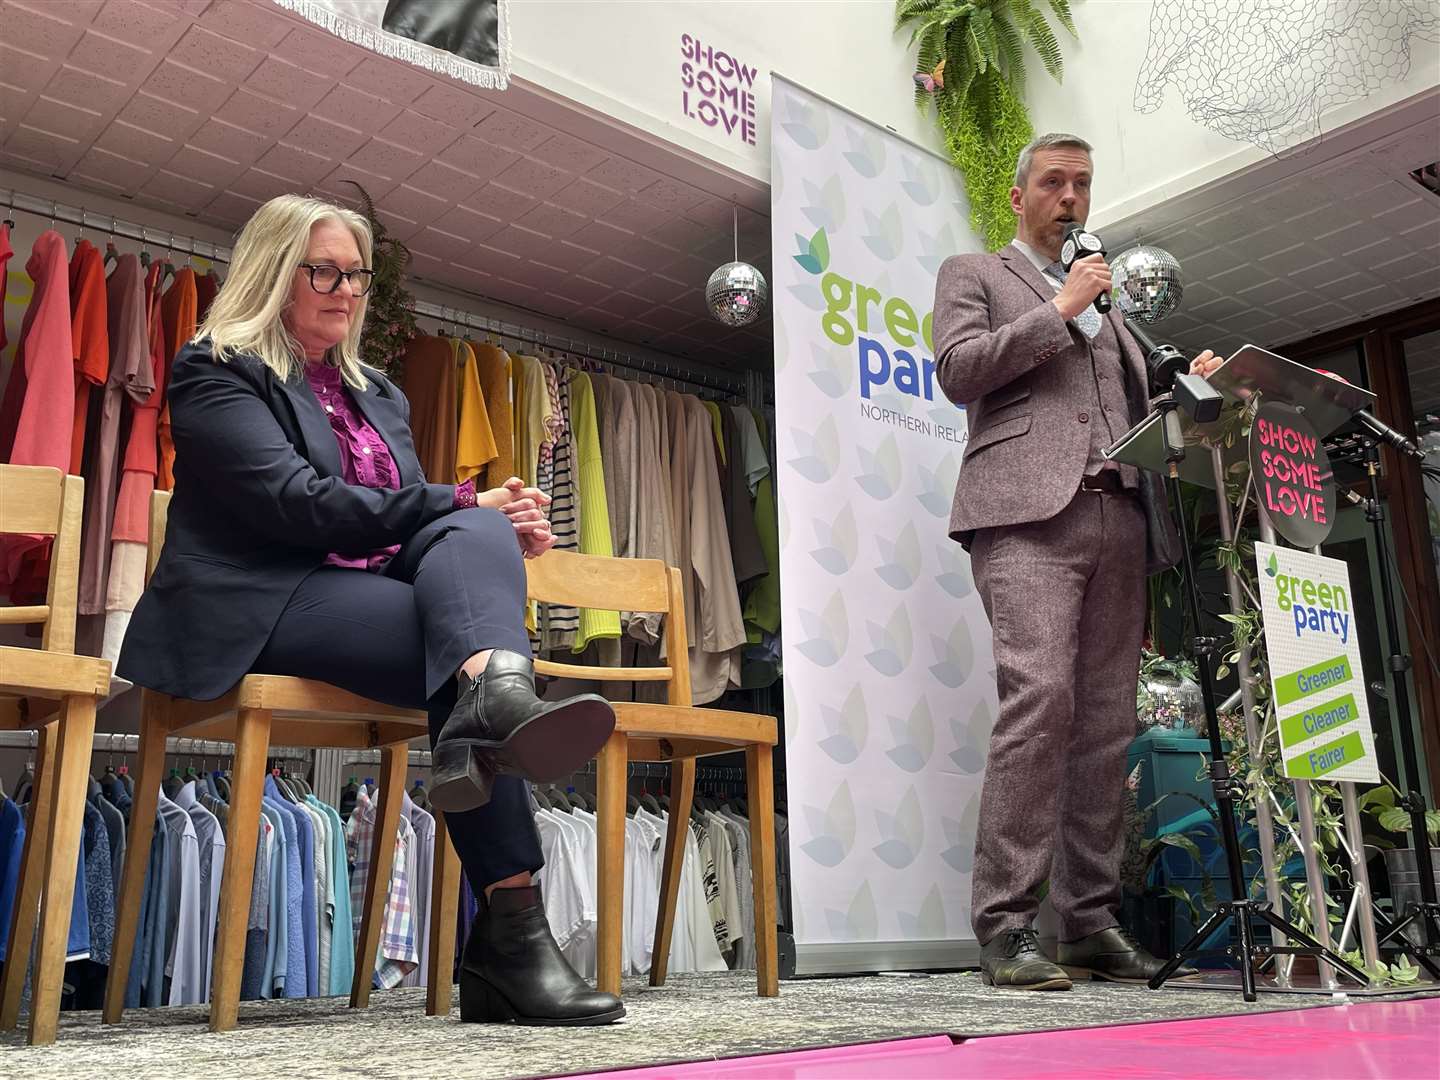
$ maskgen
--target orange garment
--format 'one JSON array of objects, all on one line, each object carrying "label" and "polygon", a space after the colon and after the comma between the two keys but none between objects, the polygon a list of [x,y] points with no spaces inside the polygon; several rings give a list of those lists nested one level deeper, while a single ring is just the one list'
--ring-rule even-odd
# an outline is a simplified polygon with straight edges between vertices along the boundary
[{"label": "orange garment", "polygon": [[196,275],[197,305],[197,323],[203,322],[218,292],[220,284],[219,280],[212,272]]},{"label": "orange garment", "polygon": [[459,410],[456,449],[456,478],[459,484],[476,477],[477,486],[486,466],[497,458],[498,451],[479,378],[476,355],[470,343],[452,338],[452,349],[456,355],[459,384]]},{"label": "orange garment", "polygon": [[[22,322],[15,358],[0,409],[0,462],[50,467],[64,471],[69,468],[75,403],[74,362],[65,240],[55,230],[46,230],[36,241],[25,267],[35,286]],[[22,575],[21,558],[29,551],[42,558],[50,542],[47,537],[12,535],[0,538],[0,587],[11,588]]]},{"label": "orange garment", "polygon": [[155,487],[159,464],[157,449],[157,429],[169,373],[169,363],[160,310],[162,301],[158,289],[158,280],[163,264],[155,263],[148,270],[145,285],[146,307],[148,311],[149,357],[154,389],[144,401],[134,403],[121,480],[111,532],[111,541],[149,542],[149,498]]},{"label": "orange garment", "polygon": [[418,458],[428,482],[439,484],[454,484],[456,480],[456,459],[458,406],[457,395],[457,368],[450,341],[442,337],[420,336],[409,343],[403,358],[404,390],[411,406],[410,425]]},{"label": "orange garment", "polygon": [[[165,362],[167,370],[182,346],[194,337],[197,326],[198,298],[195,272],[186,266],[176,273],[174,282],[163,298],[162,311],[165,339]],[[174,485],[173,466],[175,453],[171,432],[168,402],[160,414],[158,434],[160,452],[158,473],[156,484],[162,490],[172,490]]]},{"label": "orange garment", "polygon": [[503,350],[491,344],[470,342],[476,361],[476,368],[496,451],[496,457],[486,466],[483,483],[477,481],[478,486],[487,489],[498,487],[515,474],[513,422],[511,401],[510,358]]},{"label": "orange garment", "polygon": [[69,268],[69,282],[75,376],[75,399],[69,473],[81,476],[91,387],[105,384],[109,367],[109,349],[106,284],[102,253],[90,242],[82,239],[76,246]]}]

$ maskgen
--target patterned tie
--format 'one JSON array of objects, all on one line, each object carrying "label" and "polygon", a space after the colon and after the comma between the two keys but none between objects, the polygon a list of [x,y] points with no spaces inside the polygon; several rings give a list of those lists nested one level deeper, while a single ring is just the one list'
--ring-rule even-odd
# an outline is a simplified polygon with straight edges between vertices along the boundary
[{"label": "patterned tie", "polygon": [[[1092,340],[1099,334],[1102,324],[1100,314],[1095,310],[1093,304],[1088,306],[1072,320],[1087,338]],[[1062,282],[1066,279],[1067,273],[1060,262],[1056,261],[1047,268],[1048,272]]]}]

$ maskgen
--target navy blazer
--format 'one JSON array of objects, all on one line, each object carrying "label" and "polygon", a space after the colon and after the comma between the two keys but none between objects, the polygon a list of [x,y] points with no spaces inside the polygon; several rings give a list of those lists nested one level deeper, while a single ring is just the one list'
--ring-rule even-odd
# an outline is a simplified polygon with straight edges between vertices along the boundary
[{"label": "navy blazer", "polygon": [[175,696],[205,700],[221,696],[251,669],[298,584],[332,552],[356,555],[403,542],[426,523],[454,509],[454,486],[427,483],[411,440],[408,399],[389,379],[367,367],[368,389],[351,392],[362,414],[387,443],[399,473],[399,490],[369,488],[344,482],[339,447],[327,416],[304,377],[284,383],[254,355],[239,355],[224,363],[215,362],[209,343],[187,344],[175,359],[167,392],[175,451],[175,486],[162,553],[155,571],[134,612],[119,657],[117,673],[133,682]]}]

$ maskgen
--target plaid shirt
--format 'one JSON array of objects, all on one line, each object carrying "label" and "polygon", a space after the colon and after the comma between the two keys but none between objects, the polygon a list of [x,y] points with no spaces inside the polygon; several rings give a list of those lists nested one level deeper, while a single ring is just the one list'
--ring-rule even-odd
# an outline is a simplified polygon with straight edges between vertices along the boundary
[{"label": "plaid shirt", "polygon": [[[413,880],[415,869],[415,831],[403,814],[397,827],[397,839],[375,970],[374,985],[382,989],[397,986],[419,964]],[[362,788],[346,828],[347,849],[353,867],[350,880],[354,932],[358,942],[376,822],[376,805]]]}]

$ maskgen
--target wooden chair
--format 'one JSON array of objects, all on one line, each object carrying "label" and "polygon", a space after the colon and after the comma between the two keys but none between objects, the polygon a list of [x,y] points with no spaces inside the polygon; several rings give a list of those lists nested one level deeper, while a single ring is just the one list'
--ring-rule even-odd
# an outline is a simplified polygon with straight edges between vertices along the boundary
[{"label": "wooden chair", "polygon": [[[225,1031],[236,1027],[244,961],[244,950],[268,749],[276,720],[285,744],[321,748],[380,748],[382,760],[376,830],[365,897],[350,1004],[353,1009],[368,1005],[395,849],[410,740],[429,734],[426,713],[384,706],[319,681],[249,673],[227,694],[213,701],[189,701],[142,690],[141,726],[130,828],[133,838],[149,838],[156,817],[168,736],[177,734],[234,741],[229,828],[222,882],[210,1004],[210,1030]],[[431,962],[426,1014],[443,1016],[450,1010],[460,867],[441,815],[437,811],[429,945]],[[102,1016],[106,1024],[120,1021],[135,942],[150,845],[133,839],[128,846],[117,905],[115,943]],[[163,543],[170,495],[159,491],[152,497],[148,573],[153,573]]]},{"label": "wooden chair", "polygon": [[28,1033],[31,1044],[48,1044],[55,1040],[58,1018],[97,704],[110,690],[110,663],[101,659],[74,655],[83,500],[83,480],[52,468],[0,465],[0,533],[53,536],[46,601],[43,605],[0,607],[0,625],[44,624],[40,649],[0,646],[0,699],[17,699],[13,706],[0,711],[0,728],[38,728],[34,785],[0,991],[0,1028],[16,1028],[37,919],[41,923]]},{"label": "wooden chair", "polygon": [[618,995],[621,973],[627,764],[631,761],[669,761],[672,765],[671,801],[650,979],[652,987],[665,983],[695,781],[696,758],[744,749],[749,797],[758,994],[778,996],[775,841],[772,751],[778,740],[775,717],[692,706],[683,592],[679,571],[659,561],[598,557],[553,550],[526,563],[530,599],[575,607],[664,613],[667,666],[622,668],[582,666],[541,660],[535,664],[538,675],[587,680],[665,682],[668,691],[666,704],[616,702],[617,726],[597,761],[598,872],[597,877],[598,931],[597,988]]}]

